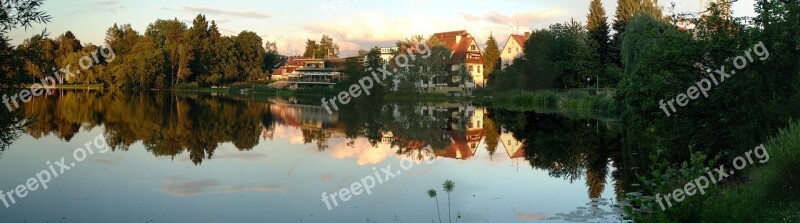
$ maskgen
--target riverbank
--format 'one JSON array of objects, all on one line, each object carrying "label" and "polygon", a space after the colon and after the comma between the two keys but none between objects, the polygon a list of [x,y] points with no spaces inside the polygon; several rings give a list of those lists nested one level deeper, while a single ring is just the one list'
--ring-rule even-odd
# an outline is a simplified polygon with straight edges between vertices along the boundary
[{"label": "riverbank", "polygon": [[618,119],[619,116],[617,103],[614,98],[615,89],[600,89],[599,91],[595,89],[567,89],[565,90],[550,90],[528,91],[519,92],[511,91],[492,94],[492,105],[496,107],[514,111],[534,111],[540,113],[557,113],[574,118],[596,118],[599,113],[607,119]]},{"label": "riverbank", "polygon": [[[58,84],[51,87],[49,88],[56,89],[74,89],[81,90],[90,89],[94,90],[99,89],[105,89],[104,85],[102,84]],[[23,87],[29,89],[31,88],[33,84],[27,84],[23,85],[26,87]]]},{"label": "riverbank", "polygon": [[[746,172],[741,177],[730,182],[726,181],[710,187],[705,195],[695,194],[665,210],[655,207],[651,207],[652,214],[632,213],[634,218],[638,222],[800,222],[800,163],[796,162],[800,159],[800,122],[795,122],[769,140],[766,146],[769,156],[768,162],[756,166]],[[663,184],[672,185],[686,183],[680,179],[689,178],[684,176],[686,168],[672,170],[682,174],[673,177]],[[672,191],[650,188],[659,193],[668,194]],[[651,200],[644,203],[654,206]],[[734,167],[725,166],[729,169]]]}]

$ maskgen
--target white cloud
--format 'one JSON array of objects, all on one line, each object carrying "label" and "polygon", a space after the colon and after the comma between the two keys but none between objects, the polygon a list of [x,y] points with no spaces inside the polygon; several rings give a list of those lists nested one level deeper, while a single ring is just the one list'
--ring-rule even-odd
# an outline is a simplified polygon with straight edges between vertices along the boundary
[{"label": "white cloud", "polygon": [[271,18],[271,16],[258,11],[240,10],[242,11],[232,10],[226,10],[215,8],[201,6],[181,5],[176,8],[162,7],[156,7],[159,9],[165,10],[180,11],[192,14],[201,14],[212,15],[229,16],[242,18],[257,19],[266,19]]}]

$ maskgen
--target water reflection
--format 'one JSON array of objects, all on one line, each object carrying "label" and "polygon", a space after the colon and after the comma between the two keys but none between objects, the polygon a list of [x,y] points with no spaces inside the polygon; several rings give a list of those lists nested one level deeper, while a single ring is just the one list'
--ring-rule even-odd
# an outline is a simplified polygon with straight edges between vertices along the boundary
[{"label": "water reflection", "polygon": [[[622,130],[617,123],[586,119],[565,118],[561,115],[511,111],[475,106],[470,101],[457,102],[387,103],[379,101],[361,102],[343,108],[332,116],[314,102],[319,100],[291,98],[246,98],[219,96],[198,93],[63,91],[54,96],[38,97],[23,106],[21,117],[35,117],[36,121],[24,127],[24,132],[36,139],[55,137],[67,141],[72,140],[82,129],[87,131],[101,126],[108,142],[116,150],[126,151],[138,142],[153,156],[181,160],[183,152],[188,153],[188,160],[197,165],[207,164],[215,159],[262,163],[268,155],[256,153],[228,152],[216,154],[220,145],[230,143],[239,151],[249,151],[260,144],[281,139],[296,144],[309,144],[319,153],[325,153],[336,159],[353,158],[358,165],[372,165],[384,162],[391,156],[403,156],[414,159],[424,159],[410,156],[423,149],[431,149],[439,159],[449,159],[455,161],[476,160],[479,153],[486,153],[490,163],[502,156],[515,162],[525,162],[535,169],[546,171],[550,177],[565,179],[571,182],[583,179],[587,187],[586,198],[596,201],[585,210],[578,208],[579,214],[590,213],[607,217],[617,215],[612,210],[598,208],[609,203],[608,197],[600,198],[607,184],[612,183],[617,195],[623,191],[624,160],[621,155]],[[213,189],[224,194],[245,191],[276,192],[288,193],[294,189],[277,184],[226,185],[219,180],[208,178],[186,178],[178,175],[162,178],[160,192],[178,197],[204,195]],[[533,211],[516,213],[515,218],[519,220],[547,219],[569,221],[571,218],[543,214]],[[319,174],[318,181],[334,181],[332,174]],[[510,178],[505,184],[514,184]],[[420,193],[420,200],[426,199]]]}]

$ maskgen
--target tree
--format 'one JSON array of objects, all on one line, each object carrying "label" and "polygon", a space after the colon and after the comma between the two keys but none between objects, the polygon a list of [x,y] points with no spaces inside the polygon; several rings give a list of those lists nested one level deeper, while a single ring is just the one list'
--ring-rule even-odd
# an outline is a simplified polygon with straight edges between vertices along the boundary
[{"label": "tree", "polygon": [[237,66],[238,61],[234,37],[212,37],[211,40],[212,44],[209,49],[210,60],[214,62],[209,65],[209,73],[203,78],[201,78],[197,81],[203,85],[215,85],[244,80],[244,75],[238,72],[239,71]]},{"label": "tree", "polygon": [[489,153],[490,157],[496,152],[497,147],[499,143],[499,135],[500,131],[493,120],[492,119],[488,117],[483,117],[484,123],[484,134],[486,137],[486,148]]},{"label": "tree", "polygon": [[[59,67],[63,67],[67,64],[62,63],[65,57],[72,53],[78,52],[83,48],[80,42],[74,35],[71,31],[67,31],[55,40],[58,46],[55,53],[56,58],[55,59],[56,63]],[[66,63],[69,64],[69,62]]]},{"label": "tree", "polygon": [[607,62],[608,64],[609,40],[610,30],[607,21],[607,17],[605,14],[605,10],[600,0],[593,0],[590,4],[590,12],[587,16],[587,30],[592,41],[591,46],[596,52],[597,56],[596,58],[600,66],[597,72],[596,80],[599,87],[601,81],[607,85],[615,86],[618,81],[615,77],[610,77],[609,73],[613,72],[606,72]]},{"label": "tree", "polygon": [[256,33],[248,31],[242,31],[235,39],[235,46],[238,57],[238,72],[242,74],[245,79],[254,80],[263,79],[265,75],[263,68],[263,64],[265,52],[262,46],[263,41]]},{"label": "tree", "polygon": [[199,82],[209,74],[211,64],[214,62],[210,53],[212,45],[214,40],[211,39],[211,32],[208,22],[204,14],[198,14],[193,21],[192,26],[189,31],[189,35],[190,43],[192,43],[193,60],[191,62],[190,68],[192,72],[190,76],[186,79],[190,80],[188,81],[195,80]]},{"label": "tree", "polygon": [[334,42],[332,37],[325,35],[323,35],[320,41],[320,43],[318,47],[316,55],[317,55],[317,58],[325,58],[328,56],[338,56],[339,54],[339,46],[335,43]]},{"label": "tree", "polygon": [[28,82],[33,82],[37,79],[40,79],[50,73],[50,68],[56,67],[55,61],[56,57],[55,53],[57,47],[57,43],[51,39],[39,35],[35,36],[26,40],[16,49],[24,52],[28,51],[38,56],[38,59],[32,58],[24,58],[25,64],[25,71],[28,75],[22,77]]},{"label": "tree", "polygon": [[316,54],[318,50],[318,46],[315,40],[307,39],[305,50],[303,56],[306,57],[316,57]]},{"label": "tree", "polygon": [[186,24],[176,19],[170,20],[162,20],[160,19],[155,22],[148,25],[145,35],[155,40],[160,48],[162,48],[167,56],[164,77],[168,84],[161,87],[167,87],[172,86],[181,81],[186,81],[191,72],[189,65],[194,56],[190,54],[191,46],[188,29]]},{"label": "tree", "polygon": [[435,198],[437,210],[437,213],[439,217],[439,221],[440,223],[442,222],[441,217],[439,205],[437,194],[436,190],[432,189],[431,189],[427,191],[428,196],[432,198]]},{"label": "tree", "polygon": [[323,59],[329,56],[338,56],[339,52],[339,46],[334,42],[332,37],[325,35],[324,34],[318,44],[315,40],[308,39],[306,43],[306,47],[303,56],[306,57],[310,57]]},{"label": "tree", "polygon": [[263,69],[268,72],[269,71],[273,68],[274,68],[281,58],[281,56],[278,52],[277,50],[277,46],[276,42],[272,42],[268,41],[265,44],[265,51],[263,63]]},{"label": "tree", "polygon": [[601,64],[605,64],[607,59],[608,48],[609,40],[609,34],[610,30],[607,21],[607,17],[605,14],[605,10],[600,0],[593,0],[590,4],[590,11],[587,17],[587,29],[591,38],[597,44],[596,47],[598,51],[600,62]]},{"label": "tree", "polygon": [[138,32],[133,29],[130,24],[120,25],[115,24],[106,31],[106,44],[113,49],[116,55],[126,55],[114,60],[106,66],[106,72],[103,73],[102,78],[105,82],[106,86],[120,87],[131,86],[136,82],[133,81],[135,73],[130,62],[135,54],[133,49],[140,41],[141,37]]},{"label": "tree", "polygon": [[450,195],[450,194],[454,189],[455,185],[453,181],[449,180],[446,180],[443,184],[443,189],[448,195],[448,214],[449,222],[452,222],[451,215]]},{"label": "tree", "polygon": [[132,50],[133,56],[128,58],[128,62],[132,69],[128,75],[131,77],[131,85],[139,88],[146,89],[157,87],[163,87],[170,82],[163,76],[164,70],[165,60],[163,52],[155,39],[147,37],[141,37],[136,45],[135,44]]},{"label": "tree", "polygon": [[495,66],[499,63],[501,53],[497,43],[495,39],[491,33],[486,43],[486,47],[484,50],[484,76],[491,78],[491,74],[495,71]]},{"label": "tree", "polygon": [[618,67],[622,66],[620,53],[623,35],[625,33],[627,24],[636,16],[641,14],[650,16],[656,19],[662,19],[662,12],[658,5],[657,0],[617,0],[618,5],[616,10],[614,22],[612,27],[615,32],[610,47],[610,58]]},{"label": "tree", "polygon": [[[30,28],[35,23],[45,24],[49,22],[51,17],[41,10],[44,0],[31,0],[29,1],[4,1],[0,2],[0,10],[2,10],[2,16],[0,16],[0,93],[15,87],[21,82],[23,76],[28,76],[26,70],[24,69],[26,61],[35,63],[39,63],[43,60],[37,58],[37,54],[33,53],[38,51],[38,49],[15,50],[10,45],[10,39],[6,36],[8,32],[19,27]],[[9,118],[9,120],[0,120],[0,128],[8,129],[6,123],[17,123],[7,114],[2,114],[3,119]],[[9,134],[10,138],[2,137],[3,141],[0,145],[0,149],[6,145],[6,139],[16,138],[14,134]],[[44,33],[37,36],[37,40],[45,37]]]}]

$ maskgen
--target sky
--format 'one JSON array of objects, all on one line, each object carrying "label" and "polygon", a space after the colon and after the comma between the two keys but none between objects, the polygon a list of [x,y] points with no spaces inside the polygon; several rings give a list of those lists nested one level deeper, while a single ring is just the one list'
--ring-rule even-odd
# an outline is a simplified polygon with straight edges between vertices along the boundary
[{"label": "sky", "polygon": [[[374,47],[391,47],[395,41],[418,35],[429,36],[434,33],[458,30],[468,30],[482,46],[491,33],[502,47],[510,34],[517,34],[573,19],[585,24],[589,0],[436,0],[244,0],[230,1],[194,0],[47,0],[42,9],[52,16],[52,21],[45,25],[37,25],[26,30],[21,28],[11,32],[12,43],[17,44],[28,38],[45,30],[54,38],[68,30],[73,32],[82,43],[102,44],[107,29],[115,24],[129,24],[142,34],[148,25],[156,20],[177,18],[191,26],[191,22],[198,13],[205,14],[208,20],[216,20],[222,35],[235,35],[244,30],[256,32],[266,41],[276,42],[279,52],[284,55],[303,54],[306,39],[319,40],[323,34],[332,36],[342,52],[339,56],[347,56],[359,50]],[[676,12],[699,12],[701,0],[660,0],[660,4],[666,9],[672,2],[676,4]],[[733,4],[734,16],[754,16],[754,0],[740,0]],[[610,23],[616,8],[616,0],[602,0]]]}]

